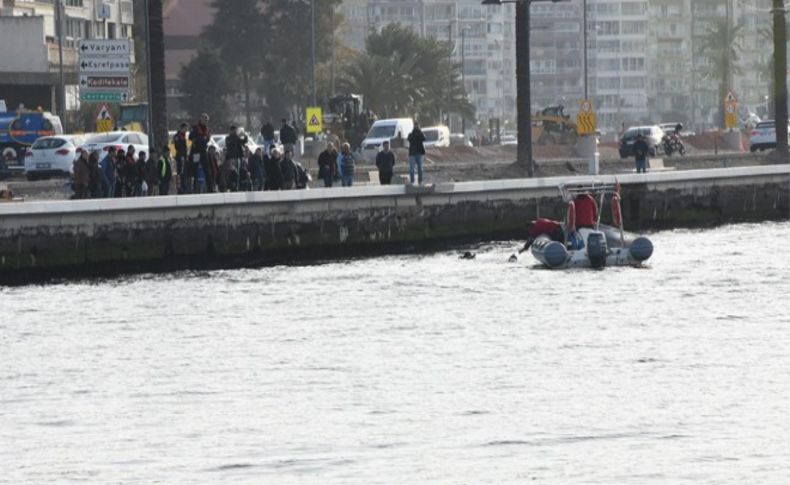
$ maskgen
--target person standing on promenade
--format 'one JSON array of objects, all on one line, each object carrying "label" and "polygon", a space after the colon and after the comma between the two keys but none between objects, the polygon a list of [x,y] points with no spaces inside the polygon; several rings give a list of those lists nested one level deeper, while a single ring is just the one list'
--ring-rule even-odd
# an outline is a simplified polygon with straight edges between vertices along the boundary
[{"label": "person standing on promenade", "polygon": [[[238,133],[238,129],[235,125],[230,127],[230,132],[225,141],[225,155],[226,161],[237,174],[241,174],[241,164],[246,146],[247,140],[246,136],[241,137]],[[235,186],[229,187],[231,191],[238,191],[239,177],[237,177]]]},{"label": "person standing on promenade", "polygon": [[158,171],[159,159],[157,151],[152,149],[150,156],[147,160],[145,168],[145,179],[148,190],[147,191],[147,196],[156,196],[159,192],[159,169]]},{"label": "person standing on promenade", "polygon": [[297,141],[297,134],[295,128],[287,122],[288,121],[283,117],[280,132],[280,141],[283,145],[284,151],[290,150],[292,154],[294,147]]},{"label": "person standing on promenade", "polygon": [[188,171],[190,180],[189,189],[191,191],[195,189],[196,185],[194,182],[197,172],[198,166],[207,167],[208,146],[210,139],[210,131],[208,127],[209,117],[205,112],[193,127],[189,135],[189,140],[192,142],[188,166]]},{"label": "person standing on promenade", "polygon": [[132,197],[136,194],[135,189],[137,181],[137,161],[135,155],[135,148],[130,144],[127,149],[125,162],[124,165],[124,193],[126,197]]},{"label": "person standing on promenade", "polygon": [[182,123],[173,138],[173,142],[175,150],[176,164],[176,171],[178,183],[178,193],[187,193],[188,181],[188,177],[186,172],[188,155],[188,145],[187,141],[188,137],[188,133],[187,133],[189,126],[187,123]]},{"label": "person standing on promenade", "polygon": [[112,198],[114,195],[117,175],[116,168],[116,163],[115,159],[116,155],[116,150],[114,146],[110,146],[107,155],[102,159],[101,164],[103,197],[108,198]]},{"label": "person standing on promenade", "polygon": [[342,143],[341,152],[338,156],[337,161],[337,166],[341,181],[341,185],[344,187],[351,187],[353,183],[355,171],[355,160],[350,148],[350,143]]},{"label": "person standing on promenade", "polygon": [[335,143],[329,142],[326,149],[320,153],[317,164],[319,168],[318,176],[324,181],[324,186],[327,188],[332,188],[334,178],[337,174],[337,164],[338,154],[334,144]]},{"label": "person standing on promenade", "polygon": [[279,150],[277,147],[271,149],[269,155],[266,155],[264,159],[264,168],[266,175],[264,188],[268,191],[272,191],[281,190],[283,182],[282,170],[280,165]]},{"label": "person standing on promenade", "polygon": [[89,156],[86,150],[82,150],[78,159],[74,161],[73,166],[74,190],[75,192],[74,199],[83,199],[87,198],[90,179],[90,174],[88,158]]},{"label": "person standing on promenade", "polygon": [[113,194],[114,198],[119,198],[123,197],[125,172],[126,154],[123,149],[119,149],[116,154],[115,161],[116,182]]},{"label": "person standing on promenade", "polygon": [[295,188],[298,174],[296,166],[292,158],[292,150],[285,149],[284,156],[280,164],[282,175],[282,190],[291,190]]},{"label": "person standing on promenade", "polygon": [[138,160],[135,169],[135,196],[140,197],[146,196],[148,192],[148,185],[146,181],[147,175],[147,153],[141,151],[138,156]]},{"label": "person standing on promenade", "polygon": [[100,198],[103,196],[102,187],[102,173],[99,164],[99,152],[95,151],[90,154],[88,163],[89,169],[89,198]]},{"label": "person standing on promenade", "polygon": [[263,141],[263,150],[264,154],[269,154],[271,149],[275,144],[275,130],[270,117],[269,120],[262,126],[260,131]]},{"label": "person standing on promenade", "polygon": [[647,143],[643,135],[639,134],[635,143],[634,144],[633,149],[635,158],[636,170],[637,173],[645,173],[647,170],[647,158],[649,154],[649,148]]},{"label": "person standing on promenade", "polygon": [[263,189],[264,179],[263,154],[263,148],[258,147],[253,155],[249,159],[249,166],[252,173],[252,189],[255,191],[260,191]]},{"label": "person standing on promenade", "polygon": [[157,171],[159,190],[159,195],[164,196],[169,195],[170,186],[172,177],[172,163],[170,157],[169,147],[165,145],[162,150],[162,154],[159,158],[157,165]]},{"label": "person standing on promenade", "polygon": [[384,141],[382,145],[382,151],[377,154],[376,163],[379,173],[379,180],[381,185],[390,185],[394,172],[395,158],[394,153],[390,151],[390,145],[389,141]]},{"label": "person standing on promenade", "polygon": [[423,164],[425,152],[424,143],[426,138],[420,128],[419,123],[415,122],[413,130],[408,136],[409,148],[409,168],[410,182],[413,186],[415,182],[415,169],[416,167],[418,178],[418,182],[421,186],[423,183]]}]

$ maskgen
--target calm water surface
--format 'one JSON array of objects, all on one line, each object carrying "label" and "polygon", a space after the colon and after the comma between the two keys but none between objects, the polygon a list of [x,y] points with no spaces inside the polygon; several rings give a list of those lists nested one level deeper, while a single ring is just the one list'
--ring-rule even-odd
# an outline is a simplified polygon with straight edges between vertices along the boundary
[{"label": "calm water surface", "polygon": [[476,261],[459,260],[456,253],[371,259],[310,266],[137,277],[100,282],[0,289],[0,484],[71,483],[474,484],[790,484],[790,262],[786,249],[790,223],[730,226],[713,230],[654,233],[657,251],[648,269],[555,272],[504,263],[516,242],[495,243],[479,247]]}]

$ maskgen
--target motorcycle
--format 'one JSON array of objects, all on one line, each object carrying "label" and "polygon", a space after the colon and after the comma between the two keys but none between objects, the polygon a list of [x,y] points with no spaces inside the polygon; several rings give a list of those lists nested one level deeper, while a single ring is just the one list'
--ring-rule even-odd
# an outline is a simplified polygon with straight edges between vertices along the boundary
[{"label": "motorcycle", "polygon": [[662,143],[663,149],[666,155],[670,156],[674,153],[679,153],[682,157],[685,153],[685,147],[682,141],[678,135],[673,133],[666,133],[662,138]]}]

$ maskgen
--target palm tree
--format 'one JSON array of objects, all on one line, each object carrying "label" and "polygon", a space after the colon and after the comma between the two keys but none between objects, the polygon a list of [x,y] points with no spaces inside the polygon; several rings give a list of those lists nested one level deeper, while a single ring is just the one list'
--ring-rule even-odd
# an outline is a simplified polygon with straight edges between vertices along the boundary
[{"label": "palm tree", "polygon": [[741,44],[743,24],[733,24],[724,17],[715,21],[707,30],[699,45],[698,54],[705,56],[709,59],[709,64],[702,70],[702,78],[718,81],[718,118],[720,126],[724,125],[725,116],[723,102],[728,92],[732,87],[732,80],[735,75],[743,73],[739,63],[743,49]]}]

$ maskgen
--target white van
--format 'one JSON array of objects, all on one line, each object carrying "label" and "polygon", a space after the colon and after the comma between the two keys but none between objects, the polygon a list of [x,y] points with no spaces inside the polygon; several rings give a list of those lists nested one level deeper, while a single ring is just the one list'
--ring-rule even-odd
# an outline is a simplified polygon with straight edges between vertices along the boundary
[{"label": "white van", "polygon": [[424,147],[450,147],[450,132],[448,127],[444,126],[434,126],[432,127],[427,127],[422,129],[425,138]]},{"label": "white van", "polygon": [[408,147],[407,137],[414,128],[414,121],[409,118],[400,118],[398,119],[386,119],[375,121],[369,131],[361,146],[365,158],[375,158],[376,153],[381,150],[384,141],[390,141],[391,148]]}]

